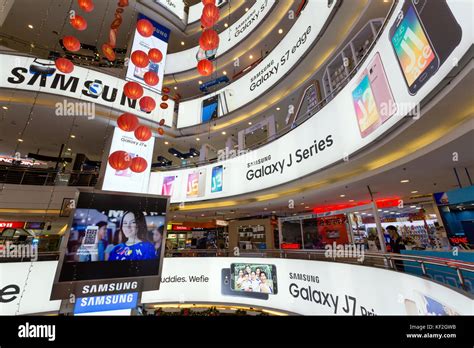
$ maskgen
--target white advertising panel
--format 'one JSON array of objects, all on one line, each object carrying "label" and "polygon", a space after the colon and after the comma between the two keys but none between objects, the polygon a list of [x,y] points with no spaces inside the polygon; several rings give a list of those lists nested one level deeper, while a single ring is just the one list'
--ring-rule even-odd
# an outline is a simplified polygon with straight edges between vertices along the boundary
[{"label": "white advertising panel", "polygon": [[[141,303],[217,303],[240,304],[275,309],[297,314],[308,315],[472,315],[472,299],[452,289],[423,278],[383,269],[349,264],[315,261],[263,258],[164,258],[160,290],[142,292]],[[19,314],[28,314],[59,310],[60,301],[49,301],[57,261],[35,262],[25,286],[30,263],[10,263],[0,264],[2,275],[0,279],[0,290],[15,283],[24,293],[21,301],[18,295],[4,295],[0,304],[0,315],[14,315],[20,302]],[[243,279],[246,271],[250,273],[249,280]]]},{"label": "white advertising panel", "polygon": [[[212,192],[212,176],[207,176],[203,196],[187,197],[185,177],[196,168],[151,173],[149,193],[161,193],[164,177],[175,176],[175,183],[171,198],[172,203],[213,199],[233,196],[256,191],[284,184],[334,164],[373,142],[409,114],[419,111],[420,102],[439,85],[468,51],[473,42],[472,33],[471,3],[453,0],[448,2],[438,1],[437,5],[446,4],[442,10],[437,6],[425,7],[418,18],[411,2],[401,1],[381,36],[355,76],[341,92],[314,116],[300,126],[269,144],[243,155],[231,158],[225,154],[226,159],[197,169],[212,173],[215,166],[222,166],[221,180],[223,189]],[[255,94],[245,93],[245,88],[239,88],[234,100],[245,100],[248,94],[253,99],[258,90],[276,79],[271,74],[262,76],[256,81],[263,81],[259,87],[255,81],[247,86]],[[453,28],[451,35],[445,35],[436,30],[436,21]],[[180,104],[185,109],[197,100]],[[247,79],[243,77],[234,84]],[[188,110],[186,116],[194,114]],[[426,23],[422,28],[421,19]]]},{"label": "white advertising panel", "polygon": [[[150,37],[145,37],[140,34],[136,28],[135,30],[135,34],[132,46],[131,54],[136,51],[140,50],[148,54],[150,49],[157,49],[161,51],[162,55],[162,60],[159,62],[152,62],[151,59],[147,66],[143,68],[136,66],[130,57],[127,69],[126,79],[140,83],[144,87],[161,94],[164,73],[167,55],[168,42],[170,35],[170,30],[149,18],[139,13],[137,20],[145,19],[149,21],[153,24],[155,30]],[[149,71],[155,72],[158,76],[159,80],[155,86],[151,86],[145,83],[143,75]]]},{"label": "white advertising panel", "polygon": [[[201,123],[201,111],[204,100],[217,94],[222,103],[227,103],[224,107],[225,113],[229,113],[253,101],[272,87],[291,70],[300,59],[309,49],[316,40],[333,12],[338,5],[338,1],[334,1],[329,7],[326,0],[309,1],[291,29],[272,51],[254,68],[248,73],[223,89],[205,96],[180,103],[176,127],[181,128],[195,125]],[[253,18],[251,17],[246,21],[238,24],[242,29],[234,28],[233,33],[237,34],[240,30],[244,30],[247,22]],[[221,38],[221,43],[225,42],[226,38]],[[258,11],[258,8],[253,11]]]},{"label": "white advertising panel", "polygon": [[50,296],[57,264],[57,261],[41,261],[43,262],[0,263],[0,315],[17,315],[58,311],[60,306],[60,300],[50,301]]},{"label": "white advertising panel", "polygon": [[[139,131],[131,132],[126,132],[116,127],[114,132],[104,177],[102,189],[109,191],[129,192],[134,193],[146,193],[147,191],[152,161],[153,160],[154,138],[152,135],[147,141],[140,140],[140,134],[134,134]],[[121,164],[125,162],[129,164]],[[124,167],[128,168],[122,169]]]},{"label": "white advertising panel", "polygon": [[[102,73],[92,70],[76,66],[71,74],[64,74],[56,70],[54,62],[42,59],[4,54],[0,54],[0,88],[6,88],[52,94],[77,99],[84,102],[94,103],[120,111],[134,114],[144,119],[158,122],[163,118],[167,126],[172,126],[173,120],[174,101],[168,100],[169,105],[168,109],[164,110],[158,107],[151,113],[141,112],[138,100],[129,100],[123,92],[123,87],[127,81]],[[144,96],[149,96],[160,101],[161,96],[151,91],[144,89]]]},{"label": "white advertising panel", "polygon": [[183,0],[154,0],[154,2],[161,5],[174,14],[180,19],[184,21],[185,17],[185,5]]},{"label": "white advertising panel", "polygon": [[[218,51],[217,49],[216,57],[221,56],[246,38],[265,18],[275,4],[275,0],[257,0],[255,4],[237,21],[228,28],[219,34],[220,41]],[[165,74],[174,74],[193,69],[196,69],[197,61],[196,56],[199,50],[199,46],[197,46],[186,50],[170,54],[166,65]]]}]

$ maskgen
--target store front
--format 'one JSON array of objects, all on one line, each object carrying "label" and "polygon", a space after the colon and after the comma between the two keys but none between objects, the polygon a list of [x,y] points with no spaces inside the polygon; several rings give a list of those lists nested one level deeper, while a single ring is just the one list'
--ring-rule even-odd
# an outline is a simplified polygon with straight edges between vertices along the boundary
[{"label": "store front", "polygon": [[225,249],[228,242],[228,238],[226,230],[226,226],[218,225],[215,221],[205,223],[200,223],[196,222],[190,223],[186,222],[179,224],[172,224],[168,225],[168,230],[166,246],[167,250],[180,250],[203,249]]}]

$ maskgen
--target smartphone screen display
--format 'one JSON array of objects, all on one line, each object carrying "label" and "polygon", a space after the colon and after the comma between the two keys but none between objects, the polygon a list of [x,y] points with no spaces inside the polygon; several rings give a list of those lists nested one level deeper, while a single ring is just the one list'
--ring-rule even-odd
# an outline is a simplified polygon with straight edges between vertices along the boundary
[{"label": "smartphone screen display", "polygon": [[173,194],[173,190],[174,186],[175,176],[166,176],[165,178],[164,176],[162,187],[162,195],[167,196],[172,196]]},{"label": "smartphone screen display", "polygon": [[386,76],[382,61],[379,53],[377,52],[367,67],[370,86],[373,92],[374,97],[377,109],[381,118],[382,123],[389,119],[397,110],[397,106],[394,99],[388,80]]},{"label": "smartphone screen display", "polygon": [[211,188],[211,193],[220,192],[223,190],[223,166],[221,165],[219,166],[213,167],[211,181],[212,179]]},{"label": "smartphone screen display", "polygon": [[426,70],[435,59],[435,54],[425,33],[421,23],[414,8],[410,5],[407,9],[391,40],[409,88],[413,85],[424,71]]},{"label": "smartphone screen display", "polygon": [[203,101],[202,106],[202,114],[201,121],[204,123],[209,121],[218,117],[218,95],[211,97]]},{"label": "smartphone screen display", "polygon": [[198,197],[199,191],[199,174],[200,173],[197,172],[188,174],[187,189],[187,197]]},{"label": "smartphone screen display", "polygon": [[375,100],[370,84],[369,79],[367,72],[364,72],[357,86],[353,91],[352,95],[357,118],[361,134],[363,137],[367,135],[372,131],[371,127],[375,127],[380,123],[380,119]]},{"label": "smartphone screen display", "polygon": [[235,263],[231,265],[231,290],[238,292],[245,292],[269,294],[277,294],[278,291],[277,286],[277,277],[275,265],[266,264]]}]

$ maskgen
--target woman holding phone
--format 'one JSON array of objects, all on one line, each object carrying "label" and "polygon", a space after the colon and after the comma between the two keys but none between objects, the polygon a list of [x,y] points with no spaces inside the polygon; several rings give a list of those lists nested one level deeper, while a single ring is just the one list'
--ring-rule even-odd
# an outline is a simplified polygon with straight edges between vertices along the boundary
[{"label": "woman holding phone", "polygon": [[115,247],[111,252],[109,257],[109,261],[126,260],[143,260],[154,259],[157,257],[154,245],[147,240],[147,227],[145,218],[142,212],[138,211],[126,211],[122,217],[120,226],[122,242]]}]

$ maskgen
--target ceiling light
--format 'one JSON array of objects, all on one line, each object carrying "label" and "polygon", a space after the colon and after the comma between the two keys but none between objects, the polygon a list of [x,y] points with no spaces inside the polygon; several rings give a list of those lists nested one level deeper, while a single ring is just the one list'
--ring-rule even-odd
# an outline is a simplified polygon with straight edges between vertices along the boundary
[{"label": "ceiling light", "polygon": [[264,210],[265,210],[269,209],[265,207]]},{"label": "ceiling light", "polygon": [[228,23],[225,23],[224,26],[225,27],[227,28],[228,27]]},{"label": "ceiling light", "polygon": [[16,140],[20,141],[18,142],[23,142],[23,139],[20,138]]},{"label": "ceiling light", "polygon": [[415,207],[417,206],[414,205],[410,206],[410,208],[417,208]]},{"label": "ceiling light", "polygon": [[200,215],[203,217],[206,215],[202,214]]},{"label": "ceiling light", "polygon": [[164,144],[167,145],[170,143],[167,141],[165,141]]},{"label": "ceiling light", "polygon": [[421,209],[421,207],[416,207],[416,209]]},{"label": "ceiling light", "polygon": [[282,34],[283,33],[283,29],[280,28],[278,31],[279,34]]},{"label": "ceiling light", "polygon": [[404,179],[399,182],[403,183],[407,183],[410,181],[408,179]]},{"label": "ceiling light", "polygon": [[28,27],[29,29],[33,29],[35,27],[33,25],[29,24]]},{"label": "ceiling light", "polygon": [[68,148],[67,151],[71,151],[71,148]]},{"label": "ceiling light", "polygon": [[223,130],[222,135],[226,135],[226,132],[224,131]]},{"label": "ceiling light", "polygon": [[275,212],[277,211],[272,211],[273,214],[277,213]]},{"label": "ceiling light", "polygon": [[250,8],[245,8],[245,12],[247,12],[249,9]]},{"label": "ceiling light", "polygon": [[384,213],[389,213],[389,211],[384,211]]},{"label": "ceiling light", "polygon": [[342,198],[346,196],[343,194],[340,195],[341,199]]},{"label": "ceiling light", "polygon": [[252,59],[253,59],[253,55],[250,55],[249,58]]},{"label": "ceiling light", "polygon": [[350,202],[354,202],[354,200],[352,199],[350,200],[348,201]]},{"label": "ceiling light", "polygon": [[7,110],[8,110],[8,107],[6,106],[2,106],[2,109]]},{"label": "ceiling light", "polygon": [[410,192],[413,194],[419,193],[417,192],[419,191],[415,190]]},{"label": "ceiling light", "polygon": [[280,107],[277,107],[276,110],[279,111],[281,110]]},{"label": "ceiling light", "polygon": [[383,209],[378,209],[379,212],[383,211],[381,210]]},{"label": "ceiling light", "polygon": [[197,82],[200,84],[198,85],[202,85],[203,82],[201,80]]},{"label": "ceiling light", "polygon": [[200,141],[200,138],[196,138],[196,141]]},{"label": "ceiling light", "polygon": [[307,206],[306,205],[305,209],[309,209],[311,207]]},{"label": "ceiling light", "polygon": [[179,88],[176,86],[175,85],[174,90],[177,90]]},{"label": "ceiling light", "polygon": [[394,212],[390,212],[391,215],[392,213],[392,215],[396,213]]},{"label": "ceiling light", "polygon": [[222,74],[227,75],[227,72],[225,71],[222,72],[224,73]]},{"label": "ceiling light", "polygon": [[359,214],[359,212],[357,211],[355,211],[354,214]]},{"label": "ceiling light", "polygon": [[70,137],[74,139],[75,138],[77,137],[74,135],[70,135]]},{"label": "ceiling light", "polygon": [[248,122],[249,125],[252,125],[252,122]]},{"label": "ceiling light", "polygon": [[181,41],[181,45],[184,46],[185,44],[185,42],[183,41]]}]

